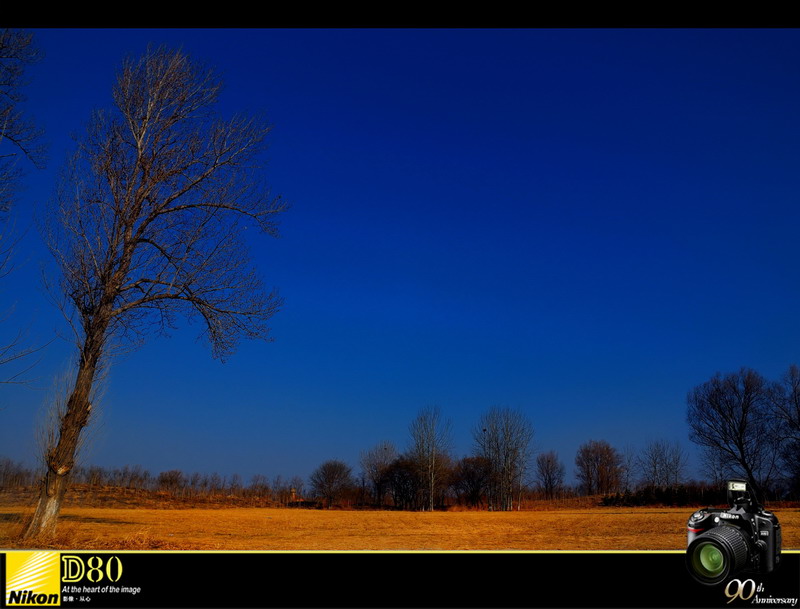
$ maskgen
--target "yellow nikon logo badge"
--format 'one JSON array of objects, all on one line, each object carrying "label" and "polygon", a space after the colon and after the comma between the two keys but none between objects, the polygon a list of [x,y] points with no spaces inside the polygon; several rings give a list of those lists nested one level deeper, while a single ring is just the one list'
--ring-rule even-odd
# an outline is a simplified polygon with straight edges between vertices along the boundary
[{"label": "yellow nikon logo badge", "polygon": [[10,552],[6,554],[6,593],[5,602],[7,606],[60,606],[60,576],[59,553],[47,551],[35,551],[31,552]]}]

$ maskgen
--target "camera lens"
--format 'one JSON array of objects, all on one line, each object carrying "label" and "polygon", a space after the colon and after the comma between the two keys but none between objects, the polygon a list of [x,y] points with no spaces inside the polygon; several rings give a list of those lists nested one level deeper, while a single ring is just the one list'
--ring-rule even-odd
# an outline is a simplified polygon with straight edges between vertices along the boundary
[{"label": "camera lens", "polygon": [[698,545],[695,549],[691,559],[694,570],[698,573],[707,578],[714,578],[719,576],[725,569],[725,557],[722,551],[711,542],[707,542]]},{"label": "camera lens", "polygon": [[749,545],[746,535],[739,529],[732,526],[718,526],[700,535],[694,539],[687,549],[687,565],[692,576],[702,583],[711,585],[719,583],[738,572],[747,564],[749,552]]}]

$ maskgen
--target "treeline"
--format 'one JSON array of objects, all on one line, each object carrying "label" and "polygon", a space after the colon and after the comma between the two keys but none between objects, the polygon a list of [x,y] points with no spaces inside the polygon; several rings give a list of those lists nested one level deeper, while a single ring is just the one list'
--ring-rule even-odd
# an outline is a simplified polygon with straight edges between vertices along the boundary
[{"label": "treeline", "polygon": [[[95,466],[73,470],[70,481],[93,488],[111,487],[157,491],[185,498],[223,496],[264,498],[278,505],[367,507],[409,510],[432,510],[455,506],[494,510],[522,509],[534,502],[561,500],[594,495],[605,505],[661,505],[725,504],[724,481],[735,477],[749,480],[760,501],[800,499],[800,368],[792,365],[781,379],[771,382],[753,370],[743,369],[736,373],[716,376],[688,393],[687,416],[691,440],[703,449],[701,466],[689,476],[687,451],[678,443],[656,440],[639,449],[614,447],[605,440],[588,440],[579,447],[573,459],[574,484],[566,484],[567,467],[555,450],[533,451],[533,425],[524,413],[513,409],[496,407],[489,409],[472,428],[472,453],[459,458],[452,453],[451,425],[436,407],[424,408],[410,424],[407,448],[401,453],[392,442],[381,442],[360,454],[358,473],[347,463],[334,459],[325,461],[305,480],[297,476],[289,479],[257,475],[245,483],[237,473],[229,477],[171,470],[154,475],[137,466],[110,470]],[[0,462],[0,488],[29,487],[39,482],[35,472],[4,458]]]},{"label": "treeline", "polygon": [[[183,499],[252,499],[275,506],[294,507],[324,507],[335,505],[351,508],[366,508],[422,510],[428,507],[422,472],[407,456],[398,456],[389,466],[379,484],[384,484],[378,492],[364,470],[354,477],[350,466],[338,461],[328,461],[315,471],[308,484],[300,477],[285,478],[279,475],[270,480],[264,475],[255,475],[245,484],[237,473],[228,477],[218,474],[185,474],[178,470],[168,470],[155,475],[140,466],[126,466],[119,468],[105,468],[98,466],[78,467],[73,471],[72,482],[88,491],[138,491],[155,493]],[[442,463],[443,480],[435,501],[435,509],[459,506],[482,509],[496,509],[488,500],[490,465],[480,457],[468,456]],[[636,506],[641,505],[716,505],[726,503],[725,490],[720,486],[705,482],[689,481],[667,486],[652,486],[643,478],[634,488],[602,495],[599,501],[602,505]],[[535,482],[521,485],[515,507],[524,509],[547,503],[566,502],[585,495],[587,490],[579,485],[547,484],[541,474],[552,467],[554,453],[544,453],[535,460]],[[36,488],[41,473],[9,458],[0,458],[0,490]],[[327,495],[324,490],[313,488],[323,482],[319,475],[326,476],[328,482],[339,480]],[[386,450],[387,444],[380,444],[379,449]]]},{"label": "treeline", "polygon": [[[452,454],[451,426],[437,408],[424,408],[410,424],[408,449],[400,454],[391,442],[382,442],[361,454],[359,486],[366,502],[376,507],[391,507],[410,510],[430,510],[455,504],[498,510],[518,509],[530,492],[528,477],[533,450],[533,425],[523,413],[513,409],[493,407],[480,418],[473,430],[473,453],[458,460]],[[325,462],[311,475],[311,491],[331,506],[353,483],[350,467],[341,462]]]},{"label": "treeline", "polygon": [[[456,460],[446,452],[439,452],[436,459],[435,483],[432,488],[428,485],[429,464],[413,450],[398,454],[393,444],[385,441],[360,454],[360,473],[354,474],[350,466],[339,460],[326,461],[311,475],[309,487],[311,494],[325,505],[367,505],[372,507],[411,510],[430,510],[432,496],[434,509],[456,506],[493,510],[525,509],[544,502],[557,502],[589,496],[606,505],[663,505],[716,504],[725,502],[725,492],[721,485],[686,479],[687,455],[677,443],[653,441],[640,451],[616,449],[607,442],[591,440],[580,446],[575,457],[575,484],[566,484],[566,467],[555,451],[546,451],[515,462],[513,442],[505,441],[485,442],[495,449],[487,453],[485,443],[477,443],[474,452]],[[494,416],[502,418],[519,416],[508,411],[496,411]],[[486,428],[480,425],[481,440]],[[508,424],[499,429],[510,430]]]},{"label": "treeline", "polygon": [[534,457],[531,445],[533,426],[521,412],[495,407],[481,417],[473,429],[473,453],[456,460],[450,451],[449,426],[436,409],[426,409],[411,423],[409,448],[400,454],[392,443],[383,442],[360,454],[360,473],[354,478],[351,467],[340,461],[326,461],[312,475],[309,486],[313,496],[328,506],[356,501],[378,507],[419,510],[458,505],[495,510],[520,509],[530,502],[584,496],[600,496],[604,505],[666,505],[725,504],[724,482],[732,477],[748,479],[758,501],[800,500],[800,371],[792,365],[782,379],[773,383],[747,368],[733,375],[719,375],[689,393],[687,415],[692,441],[704,448],[702,465],[688,477],[688,455],[680,443],[656,440],[639,449],[630,446],[620,449],[603,440],[589,440],[579,447],[574,458],[574,484],[566,485],[566,466],[555,451],[541,451]]},{"label": "treeline", "polygon": [[[81,485],[89,490],[111,489],[144,491],[166,493],[177,498],[220,498],[224,497],[264,499],[275,504],[288,506],[305,493],[305,482],[299,475],[287,480],[279,474],[270,480],[264,475],[256,474],[246,483],[238,473],[227,476],[216,473],[209,474],[195,473],[187,474],[179,470],[167,470],[154,475],[139,465],[116,468],[106,468],[98,466],[77,467],[71,472],[70,479],[71,484]],[[7,458],[0,458],[0,489],[17,489],[37,487],[41,478],[41,472]]]},{"label": "treeline", "polygon": [[727,495],[724,485],[712,484],[705,482],[690,481],[673,486],[665,487],[641,486],[633,491],[629,490],[604,496],[601,500],[601,505],[608,506],[641,506],[656,505],[675,506],[698,505],[723,505],[727,503]]}]

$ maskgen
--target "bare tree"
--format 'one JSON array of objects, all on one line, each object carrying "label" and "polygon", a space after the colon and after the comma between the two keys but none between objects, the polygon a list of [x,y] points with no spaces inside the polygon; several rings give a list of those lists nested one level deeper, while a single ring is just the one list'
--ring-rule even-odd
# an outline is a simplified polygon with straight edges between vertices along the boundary
[{"label": "bare tree", "polygon": [[781,436],[785,439],[800,443],[800,367],[792,364],[779,382],[773,388],[772,399],[780,425]]},{"label": "bare tree", "polygon": [[329,509],[341,495],[353,485],[352,470],[346,463],[338,460],[329,460],[318,467],[311,475],[310,479],[312,491],[317,495],[323,497],[326,502]]},{"label": "bare tree", "polygon": [[62,273],[59,288],[65,314],[72,324],[79,354],[78,366],[56,445],[46,458],[48,466],[36,513],[25,535],[29,537],[53,531],[81,432],[88,422],[92,406],[89,398],[97,372],[111,351],[112,340],[142,339],[149,330],[165,332],[180,314],[200,321],[214,356],[222,359],[231,354],[240,338],[268,338],[268,320],[281,304],[275,292],[267,294],[251,265],[240,237],[249,226],[269,235],[277,235],[276,216],[286,205],[270,196],[258,179],[256,157],[270,129],[258,120],[241,117],[220,121],[212,112],[221,85],[212,72],[197,65],[182,53],[159,48],[124,64],[113,91],[114,110],[94,114],[86,137],[66,172],[48,219],[47,241]]},{"label": "bare tree", "polygon": [[228,494],[232,496],[238,496],[242,494],[243,484],[241,476],[237,473],[233,473],[228,483]]},{"label": "bare tree", "polygon": [[22,462],[14,462],[10,459],[6,457],[0,457],[0,489],[7,489],[24,487],[33,484],[35,480],[35,471],[27,468]]},{"label": "bare tree", "polygon": [[491,469],[489,488],[489,504],[492,509],[505,510],[512,510],[514,494],[520,495],[533,450],[532,443],[534,432],[533,426],[523,413],[509,408],[493,407],[482,416],[478,424],[473,430],[473,437],[476,455],[484,458],[490,463]]},{"label": "bare tree", "polygon": [[773,387],[771,398],[777,422],[777,432],[781,439],[781,472],[788,490],[794,494],[800,495],[800,368],[793,363],[780,380]]},{"label": "bare tree", "polygon": [[579,447],[576,457],[576,475],[582,486],[585,494],[589,495],[614,493],[620,491],[623,472],[622,458],[618,451],[607,442],[590,440]]},{"label": "bare tree", "polygon": [[425,485],[419,462],[411,456],[404,454],[395,459],[387,470],[388,487],[395,507],[401,509],[409,509],[413,510],[424,509],[425,504],[421,499],[423,495],[422,491]]},{"label": "bare tree", "polygon": [[296,475],[291,478],[290,483],[291,487],[290,492],[292,495],[292,501],[296,501],[300,499],[304,496],[305,492],[305,482],[302,477]]},{"label": "bare tree", "polygon": [[637,460],[637,465],[641,475],[641,483],[645,486],[663,489],[676,486],[680,483],[687,461],[686,453],[678,443],[669,443],[663,440],[656,440],[648,444],[639,454]]},{"label": "bare tree", "polygon": [[271,487],[272,499],[277,502],[287,506],[291,499],[291,483],[279,474],[272,479]]},{"label": "bare tree", "polygon": [[216,472],[214,472],[207,477],[207,481],[205,485],[209,495],[214,496],[222,493],[226,483],[225,477]]},{"label": "bare tree", "polygon": [[262,474],[256,474],[252,476],[248,489],[249,494],[253,496],[260,497],[269,496],[270,490],[269,482],[266,476]]},{"label": "bare tree", "polygon": [[[21,160],[26,159],[35,167],[42,168],[44,164],[45,149],[41,141],[41,132],[21,111],[20,104],[25,98],[22,92],[26,68],[40,60],[42,55],[34,43],[32,33],[13,29],[1,29],[0,34],[0,221],[5,221],[8,212],[12,205],[22,172]],[[0,348],[0,366],[7,371],[9,364],[15,366],[40,348],[23,346],[23,333],[19,332]],[[5,277],[12,271],[11,256],[15,245],[14,238],[10,240],[4,230],[0,237],[0,277]],[[1,382],[6,383],[26,382],[25,374],[33,365],[28,361],[17,371],[5,375]]]},{"label": "bare tree", "polygon": [[554,499],[558,491],[562,489],[564,481],[565,471],[564,465],[560,461],[555,451],[538,454],[536,461],[535,475],[539,488],[544,495],[546,499]]},{"label": "bare tree", "polygon": [[372,486],[372,493],[375,501],[379,506],[383,504],[384,498],[388,490],[388,479],[387,474],[389,467],[398,455],[394,444],[387,441],[381,442],[371,449],[362,453],[360,459],[360,464],[366,478]]},{"label": "bare tree", "polygon": [[157,485],[159,489],[175,495],[184,490],[188,481],[182,470],[169,470],[158,474],[157,481]]},{"label": "bare tree", "polygon": [[488,460],[482,457],[468,456],[458,461],[454,467],[451,484],[457,495],[459,502],[463,502],[471,506],[481,506],[484,496],[488,491],[491,474],[491,465]]},{"label": "bare tree", "polygon": [[439,407],[428,407],[421,410],[418,415],[412,422],[409,429],[411,436],[411,447],[408,455],[417,462],[423,478],[426,497],[424,503],[430,511],[434,509],[437,493],[445,482],[451,444],[451,425],[449,420],[443,419]]},{"label": "bare tree", "polygon": [[706,455],[732,472],[746,477],[761,501],[777,472],[781,438],[772,402],[774,386],[755,371],[744,368],[738,372],[725,375],[718,374],[708,381],[696,387],[688,394],[687,420],[691,430],[690,439],[704,449]]},{"label": "bare tree", "polygon": [[631,490],[634,486],[634,482],[637,466],[638,455],[634,446],[628,444],[620,451],[621,473],[620,484],[621,490],[626,492]]},{"label": "bare tree", "polygon": [[12,29],[1,29],[0,34],[0,214],[7,212],[11,206],[21,172],[18,160],[26,157],[35,167],[42,167],[44,159],[44,149],[41,143],[41,132],[21,112],[19,105],[25,99],[21,91],[24,84],[23,79],[26,67],[40,60],[41,52],[33,42],[33,35],[28,32]]}]

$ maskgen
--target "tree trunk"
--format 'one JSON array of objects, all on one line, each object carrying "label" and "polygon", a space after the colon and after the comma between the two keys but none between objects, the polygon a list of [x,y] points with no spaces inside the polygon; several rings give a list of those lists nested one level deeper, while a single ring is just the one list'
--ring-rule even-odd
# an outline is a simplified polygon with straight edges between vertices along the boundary
[{"label": "tree trunk", "polygon": [[87,425],[92,408],[90,397],[97,366],[102,348],[102,340],[107,326],[107,322],[95,331],[87,335],[74,388],[67,402],[66,412],[61,420],[57,440],[54,446],[46,447],[45,459],[47,470],[41,486],[38,504],[33,519],[23,535],[23,539],[51,536],[55,531],[58,516],[68,484],[69,475],[73,468],[82,430]]},{"label": "tree trunk", "polygon": [[27,539],[52,536],[55,532],[58,516],[68,484],[68,474],[58,475],[48,468],[46,476],[43,482],[37,507],[33,519],[22,537]]}]

